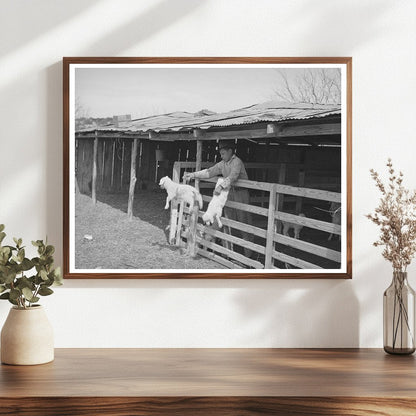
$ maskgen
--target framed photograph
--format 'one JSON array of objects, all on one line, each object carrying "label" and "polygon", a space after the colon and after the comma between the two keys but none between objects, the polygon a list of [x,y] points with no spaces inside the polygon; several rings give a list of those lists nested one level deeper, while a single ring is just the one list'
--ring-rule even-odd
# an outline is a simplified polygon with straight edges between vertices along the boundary
[{"label": "framed photograph", "polygon": [[76,57],[63,59],[64,181],[64,278],[262,278],[351,278],[352,268],[351,134],[352,96],[351,79],[352,57],[281,58],[149,58]]}]

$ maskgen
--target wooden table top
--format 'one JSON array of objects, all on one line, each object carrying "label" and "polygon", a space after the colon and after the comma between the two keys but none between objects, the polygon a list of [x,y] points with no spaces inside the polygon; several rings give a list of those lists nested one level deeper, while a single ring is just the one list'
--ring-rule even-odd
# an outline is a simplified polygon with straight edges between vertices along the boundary
[{"label": "wooden table top", "polygon": [[207,396],[306,397],[393,397],[416,398],[416,362],[414,356],[393,356],[385,354],[382,349],[56,349],[55,361],[39,366],[0,366],[0,398],[24,397],[62,397],[121,396],[138,397]]}]

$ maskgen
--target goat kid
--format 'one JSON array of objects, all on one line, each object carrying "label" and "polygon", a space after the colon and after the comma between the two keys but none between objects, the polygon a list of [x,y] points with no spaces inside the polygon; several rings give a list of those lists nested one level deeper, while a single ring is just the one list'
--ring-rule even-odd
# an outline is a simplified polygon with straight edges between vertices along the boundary
[{"label": "goat kid", "polygon": [[[341,204],[336,202],[331,202],[329,210],[330,214],[332,218],[332,223],[335,224],[340,225],[341,223]],[[332,240],[334,234],[331,233],[328,238],[328,241]],[[338,234],[338,238],[340,239],[340,237]]]},{"label": "goat kid", "polygon": [[189,185],[175,183],[167,176],[160,179],[159,186],[167,191],[166,203],[164,208],[167,209],[169,208],[169,203],[173,200],[180,202],[184,201],[185,203],[189,204],[191,210],[193,209],[195,202],[198,202],[199,208],[201,210],[203,206],[203,202],[201,194],[193,187]]},{"label": "goat kid", "polygon": [[[203,214],[202,219],[205,225],[212,225],[216,219],[219,228],[222,228],[223,224],[222,225],[221,219],[223,208],[226,203],[229,193],[229,189],[221,188],[220,194],[216,195],[214,194],[210,202],[205,213]],[[216,188],[220,187],[220,185],[224,182],[224,178],[218,178]]]},{"label": "goat kid", "polygon": [[[289,236],[289,233],[290,229],[293,229],[295,239],[299,239],[300,233],[303,228],[303,225],[286,221],[278,220],[277,219],[275,226],[275,230],[277,233],[281,233],[286,236]],[[305,214],[301,213],[297,215],[300,217],[305,217]]]}]

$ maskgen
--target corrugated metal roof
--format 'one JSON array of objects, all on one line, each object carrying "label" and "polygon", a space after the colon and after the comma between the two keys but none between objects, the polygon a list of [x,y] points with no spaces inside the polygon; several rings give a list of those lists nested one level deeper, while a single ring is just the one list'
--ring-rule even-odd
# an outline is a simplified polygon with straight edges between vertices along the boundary
[{"label": "corrugated metal roof", "polygon": [[[128,131],[135,132],[140,131],[145,132],[149,131],[162,132],[188,130],[196,128],[207,129],[214,127],[225,127],[262,122],[279,122],[291,120],[298,120],[327,117],[333,115],[341,114],[341,106],[332,104],[309,104],[305,103],[299,104],[273,101],[257,104],[224,113],[218,113],[210,114],[211,112],[204,110],[197,113],[179,112],[152,116],[133,120],[121,123],[117,127],[113,124],[99,127],[98,130],[113,131]],[[79,131],[92,131],[90,128]]]}]

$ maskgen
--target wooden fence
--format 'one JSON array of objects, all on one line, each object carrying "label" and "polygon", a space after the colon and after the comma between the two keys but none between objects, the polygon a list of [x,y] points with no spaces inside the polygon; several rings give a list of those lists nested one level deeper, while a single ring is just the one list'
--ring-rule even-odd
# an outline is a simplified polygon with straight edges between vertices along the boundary
[{"label": "wooden fence", "polygon": [[[302,251],[341,264],[341,252],[329,248],[283,235],[276,232],[276,221],[282,221],[300,225],[331,234],[341,235],[341,225],[288,213],[282,211],[280,202],[283,197],[290,196],[300,199],[304,198],[332,202],[341,203],[341,193],[319,190],[282,184],[243,180],[239,180],[234,185],[250,190],[261,191],[267,194],[268,202],[267,207],[241,203],[227,200],[226,207],[237,209],[266,218],[267,224],[265,229],[252,224],[245,224],[238,221],[222,217],[224,227],[221,231],[206,227],[194,217],[201,217],[205,211],[201,210],[193,215],[182,205],[178,207],[172,206],[170,230],[170,242],[180,245],[192,246],[190,250],[192,254],[198,254],[211,259],[229,268],[245,268],[268,269],[276,268],[276,261],[299,268],[310,269],[319,269],[323,267],[308,261],[294,257],[277,250],[278,245],[282,245]],[[189,162],[176,162],[173,171],[173,181],[180,182],[182,169],[190,170],[195,167],[195,163]],[[234,250],[234,245],[246,248],[258,254],[256,258],[248,257]],[[232,234],[231,229],[251,235],[250,239],[238,237]],[[276,165],[259,164],[259,168],[264,169],[272,168],[276,169]],[[206,184],[214,184],[217,179],[213,178],[201,181]],[[203,200],[207,203],[211,200],[210,196],[203,195]],[[202,236],[204,234],[213,237],[210,241]],[[225,245],[214,242],[218,237]]]}]

